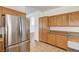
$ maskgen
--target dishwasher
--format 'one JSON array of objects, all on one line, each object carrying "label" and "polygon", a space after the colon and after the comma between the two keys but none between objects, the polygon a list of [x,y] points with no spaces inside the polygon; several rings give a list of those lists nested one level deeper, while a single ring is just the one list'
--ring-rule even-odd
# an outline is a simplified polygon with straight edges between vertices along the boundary
[{"label": "dishwasher", "polygon": [[68,48],[70,48],[76,51],[79,51],[79,35],[69,35],[68,38],[69,39],[68,42]]}]

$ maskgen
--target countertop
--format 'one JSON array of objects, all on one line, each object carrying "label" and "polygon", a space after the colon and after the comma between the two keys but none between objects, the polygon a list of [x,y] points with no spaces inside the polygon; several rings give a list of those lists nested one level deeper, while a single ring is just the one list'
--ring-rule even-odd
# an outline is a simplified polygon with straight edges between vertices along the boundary
[{"label": "countertop", "polygon": [[76,32],[72,31],[74,32],[70,31],[66,31],[54,30],[47,30],[50,32],[61,32],[72,33],[79,33],[79,32]]},{"label": "countertop", "polygon": [[79,37],[79,32],[73,32],[63,31],[53,30],[49,30],[49,33],[59,34],[62,33],[62,35],[71,36],[75,36]]},{"label": "countertop", "polygon": [[79,34],[79,27],[49,27],[49,30],[53,30],[60,31],[72,32],[78,32]]}]

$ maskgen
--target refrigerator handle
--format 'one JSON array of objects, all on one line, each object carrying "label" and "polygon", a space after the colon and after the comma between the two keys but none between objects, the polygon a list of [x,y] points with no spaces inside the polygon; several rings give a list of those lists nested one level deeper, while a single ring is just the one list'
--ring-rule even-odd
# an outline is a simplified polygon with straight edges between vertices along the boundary
[{"label": "refrigerator handle", "polygon": [[20,27],[19,26],[20,29],[20,41],[22,38],[22,27],[21,16],[20,18],[20,25],[19,23]]}]

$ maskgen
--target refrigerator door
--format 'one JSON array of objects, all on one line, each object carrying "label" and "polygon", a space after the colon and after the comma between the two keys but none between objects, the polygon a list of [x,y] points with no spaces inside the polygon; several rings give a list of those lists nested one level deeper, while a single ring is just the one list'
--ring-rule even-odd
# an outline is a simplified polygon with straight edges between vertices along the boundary
[{"label": "refrigerator door", "polygon": [[26,22],[27,20],[25,16],[21,16],[20,18],[21,24],[20,22],[21,26],[20,33],[21,37],[21,41],[25,41],[29,40],[28,34],[29,36],[29,32],[28,29],[29,31],[28,27],[29,29],[28,23],[30,22]]},{"label": "refrigerator door", "polygon": [[11,45],[13,45],[20,42],[19,35],[20,34],[19,31],[20,33],[19,26],[19,17],[17,16],[10,15],[6,15],[6,26],[5,24],[6,32],[6,43],[7,47]]},{"label": "refrigerator door", "polygon": [[29,52],[30,50],[30,41],[28,40],[26,41],[25,41],[19,44],[20,46],[20,52]]}]

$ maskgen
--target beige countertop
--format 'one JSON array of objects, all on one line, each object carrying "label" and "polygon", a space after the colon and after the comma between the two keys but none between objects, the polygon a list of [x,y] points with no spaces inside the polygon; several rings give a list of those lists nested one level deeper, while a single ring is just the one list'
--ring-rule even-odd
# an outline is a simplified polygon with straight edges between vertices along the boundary
[{"label": "beige countertop", "polygon": [[72,32],[79,32],[79,27],[49,27],[49,30],[53,30],[60,31]]},{"label": "beige countertop", "polygon": [[54,34],[52,33],[56,34],[68,36],[74,36],[72,37],[76,36],[74,37],[79,37],[79,32],[73,32],[61,31],[53,30],[49,30],[49,34],[50,33]]}]

